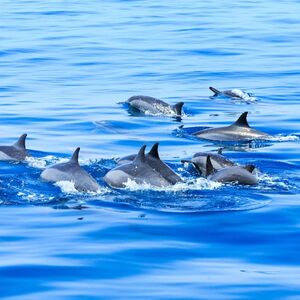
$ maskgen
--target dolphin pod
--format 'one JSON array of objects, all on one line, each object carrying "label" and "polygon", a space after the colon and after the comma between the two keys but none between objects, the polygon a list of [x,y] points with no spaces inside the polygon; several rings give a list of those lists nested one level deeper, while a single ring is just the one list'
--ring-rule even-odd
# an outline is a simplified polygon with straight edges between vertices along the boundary
[{"label": "dolphin pod", "polygon": [[266,133],[256,130],[250,127],[248,123],[247,118],[248,112],[243,112],[240,116],[234,123],[228,126],[216,128],[212,128],[204,129],[192,134],[198,138],[215,141],[233,142],[237,141],[238,142],[248,142],[252,140],[268,140],[272,137]]},{"label": "dolphin pod", "polygon": [[156,115],[157,114],[168,115],[181,116],[182,114],[182,108],[184,104],[184,102],[178,102],[178,103],[174,105],[170,105],[163,101],[152,97],[139,95],[140,96],[134,96],[130,97],[127,101],[131,108],[139,112],[146,114],[152,114]]},{"label": "dolphin pod", "polygon": [[[149,184],[155,187],[165,187],[174,185],[183,182],[183,179],[164,162],[161,159],[158,151],[159,143],[155,143],[147,154],[145,153],[146,145],[142,146],[137,154],[133,154],[120,158],[117,162],[117,166],[106,173],[103,179],[110,186],[114,188],[122,188],[126,187],[128,182],[133,181],[139,184]],[[251,165],[241,166],[223,156],[221,150],[218,153],[198,152],[193,156],[191,160],[182,160],[181,163],[191,163],[201,176],[203,176],[210,180],[226,183],[237,183],[245,185],[256,185],[259,181],[253,173],[255,166]],[[83,169],[79,164],[78,159],[80,148],[78,147],[74,152],[69,161],[52,165],[43,170],[40,176],[42,180],[53,183],[61,181],[70,181],[74,183],[74,187],[79,191],[84,192],[90,191],[94,192],[98,191],[100,187],[96,180]],[[242,142],[256,140],[267,140],[272,138],[269,134],[259,131],[250,127],[247,120],[248,112],[244,112],[240,116],[234,123],[228,126],[204,129],[192,134],[196,137],[202,139],[214,141],[227,141]],[[180,102],[174,105],[170,105],[156,98],[145,96],[133,96],[126,101],[132,108],[144,113],[161,114],[172,114],[178,116],[182,116],[182,107],[184,103]],[[7,146],[0,146],[0,161],[15,161],[19,162],[24,161],[28,153],[25,145],[27,134],[23,134],[19,138],[13,145]],[[221,91],[211,87],[210,88],[216,95],[223,94],[229,97],[237,98],[242,96],[237,91],[239,90]]]}]

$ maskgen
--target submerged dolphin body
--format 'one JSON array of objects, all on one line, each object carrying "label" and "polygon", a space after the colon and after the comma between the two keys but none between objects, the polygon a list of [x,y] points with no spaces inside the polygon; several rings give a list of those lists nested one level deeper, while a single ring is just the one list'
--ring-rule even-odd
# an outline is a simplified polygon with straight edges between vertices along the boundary
[{"label": "submerged dolphin body", "polygon": [[229,90],[221,91],[213,87],[209,87],[210,90],[215,93],[214,94],[213,97],[220,95],[222,95],[226,96],[230,98],[243,100],[252,101],[256,100],[256,98],[251,95],[251,94],[239,89],[235,89]]},{"label": "submerged dolphin body", "polygon": [[78,157],[80,149],[79,146],[73,154],[71,158],[68,162],[55,164],[45,169],[41,174],[41,178],[49,182],[70,181],[74,183],[75,189],[81,192],[97,192],[100,188],[99,184],[95,180],[95,179],[88,174],[85,170],[81,168],[78,161]]},{"label": "submerged dolphin body", "polygon": [[125,156],[121,158],[117,159],[117,165],[119,166],[125,164],[130,163],[135,160],[135,159],[137,155],[138,154],[130,154],[132,155]]},{"label": "submerged dolphin body", "polygon": [[26,146],[25,143],[27,135],[28,134],[22,134],[16,143],[10,146],[0,146],[0,160],[5,161],[22,161],[26,158],[27,154]]},{"label": "submerged dolphin body", "polygon": [[210,156],[207,156],[206,173],[207,178],[210,180],[219,182],[224,183],[236,183],[244,185],[257,185],[258,181],[256,177],[252,173],[255,168],[256,167],[252,165],[244,166],[246,167],[236,166],[231,166],[223,168],[219,170],[216,170],[213,166]]},{"label": "submerged dolphin body", "polygon": [[182,160],[182,163],[191,163],[195,168],[202,176],[206,176],[206,172],[207,158],[209,156],[214,169],[218,170],[222,169],[226,167],[231,167],[235,165],[235,163],[228,159],[224,156],[222,155],[220,149],[218,153],[218,154],[206,152],[199,152],[195,154],[191,160]]},{"label": "submerged dolphin body", "polygon": [[163,101],[152,97],[139,95],[140,96],[133,96],[128,99],[127,102],[130,106],[132,108],[142,113],[154,114],[172,115],[177,116],[181,116],[182,114],[182,108],[184,104],[184,102],[178,102],[178,103],[174,105],[170,105]]},{"label": "submerged dolphin body", "polygon": [[256,130],[250,127],[247,120],[247,116],[248,112],[244,112],[238,119],[238,120],[231,125],[223,127],[215,128],[210,128],[206,129],[193,133],[193,135],[199,138],[209,140],[216,141],[233,142],[237,141],[240,142],[244,142],[254,140],[268,140],[272,137],[266,133]]},{"label": "submerged dolphin body", "polygon": [[113,169],[107,173],[104,177],[104,179],[110,186],[118,188],[125,187],[128,180],[132,180],[139,184],[146,183],[158,187],[163,187],[173,185],[178,182],[182,182],[181,178],[173,171],[162,161],[160,160],[157,149],[159,144],[157,142],[146,156],[145,153],[145,145],[141,148],[138,154],[130,156],[133,160],[127,163],[122,164]]}]

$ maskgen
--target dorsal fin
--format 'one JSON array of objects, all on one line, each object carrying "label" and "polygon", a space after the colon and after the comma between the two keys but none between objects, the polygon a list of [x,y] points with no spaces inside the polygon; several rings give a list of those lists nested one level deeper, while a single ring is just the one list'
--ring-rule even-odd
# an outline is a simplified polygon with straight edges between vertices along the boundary
[{"label": "dorsal fin", "polygon": [[22,134],[24,135],[21,135],[16,143],[14,143],[14,146],[18,148],[25,149],[26,149],[25,141],[26,141],[27,134]]},{"label": "dorsal fin", "polygon": [[145,153],[146,145],[143,145],[140,149],[134,161],[134,162],[139,163],[145,163],[146,158],[145,157]]},{"label": "dorsal fin", "polygon": [[244,168],[245,169],[251,173],[254,171],[255,167],[254,165],[248,165],[244,166]]},{"label": "dorsal fin", "polygon": [[223,148],[219,148],[217,153],[220,155],[223,155]]},{"label": "dorsal fin", "polygon": [[221,94],[222,94],[222,92],[213,87],[209,87],[209,88],[213,93],[214,91],[214,96]]},{"label": "dorsal fin", "polygon": [[182,115],[182,108],[184,104],[184,102],[180,102],[176,103],[176,104],[172,106],[174,110],[178,116]]},{"label": "dorsal fin", "polygon": [[212,164],[211,160],[210,155],[207,156],[206,167],[206,177],[207,177],[215,172],[215,170]]},{"label": "dorsal fin", "polygon": [[78,149],[77,147],[73,154],[70,160],[73,162],[79,163],[78,160],[80,148],[79,146]]},{"label": "dorsal fin", "polygon": [[232,124],[233,125],[243,127],[250,127],[247,121],[247,118],[248,112],[245,112],[241,114],[237,121]]},{"label": "dorsal fin", "polygon": [[148,154],[150,156],[156,159],[160,159],[159,155],[158,150],[159,143],[155,143],[152,147]]}]

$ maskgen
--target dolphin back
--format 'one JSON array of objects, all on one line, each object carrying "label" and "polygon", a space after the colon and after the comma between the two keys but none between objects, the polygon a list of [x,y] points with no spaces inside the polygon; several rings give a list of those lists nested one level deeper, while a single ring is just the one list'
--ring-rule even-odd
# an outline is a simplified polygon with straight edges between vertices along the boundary
[{"label": "dolphin back", "polygon": [[74,183],[75,189],[81,192],[97,192],[100,188],[100,187],[96,180],[83,169],[79,166],[78,159],[80,148],[78,147],[74,152],[71,158],[68,162],[64,163],[60,163],[50,166],[43,171],[41,175],[41,178],[49,182],[70,181]]}]

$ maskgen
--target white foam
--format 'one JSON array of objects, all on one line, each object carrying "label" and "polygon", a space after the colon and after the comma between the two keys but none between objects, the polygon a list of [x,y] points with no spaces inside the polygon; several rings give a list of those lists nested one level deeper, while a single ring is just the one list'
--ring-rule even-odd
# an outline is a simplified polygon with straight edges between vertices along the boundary
[{"label": "white foam", "polygon": [[43,157],[37,157],[27,156],[25,160],[28,164],[29,166],[40,169],[44,169],[48,164],[51,164],[57,162],[58,159],[54,156],[50,155]]},{"label": "white foam", "polygon": [[219,188],[222,184],[222,183],[211,181],[204,178],[196,178],[198,179],[193,179],[187,180],[168,187],[157,187],[145,182],[146,183],[140,184],[130,179],[129,178],[125,184],[125,188],[131,191],[144,190],[162,191],[167,192],[176,192],[190,190],[211,190]]},{"label": "white foam", "polygon": [[76,190],[74,182],[70,181],[59,181],[54,184],[60,188],[62,192],[69,194],[80,193]]},{"label": "white foam", "polygon": [[154,113],[153,113],[149,111],[145,111],[144,114],[147,115],[152,116],[156,116],[163,117],[161,116],[170,117],[184,117],[186,116],[183,112],[180,116],[175,113],[171,110],[165,110],[164,112]]},{"label": "white foam", "polygon": [[[25,159],[25,160],[28,164],[31,167],[40,169],[44,169],[49,165],[51,165],[57,163],[65,163],[69,161],[71,159],[69,158],[60,158],[50,155],[43,157],[37,157],[27,156]],[[98,160],[86,159],[80,159],[79,161],[80,165],[84,165],[87,166],[95,163]]]},{"label": "white foam", "polygon": [[277,141],[281,142],[290,141],[294,141],[299,140],[299,137],[295,135],[288,135],[286,136],[279,134],[277,135],[276,135],[270,138],[271,141]]},{"label": "white foam", "polygon": [[23,190],[23,192],[19,192],[18,191],[17,196],[21,197],[25,200],[29,202],[44,201],[50,201],[55,198],[53,197],[49,197],[48,195],[44,194],[35,193],[31,191],[29,193],[25,193]]},{"label": "white foam", "polygon": [[256,101],[257,99],[256,97],[252,96],[248,93],[242,90],[238,89],[232,89],[231,92],[232,92],[242,99],[248,101]]},{"label": "white foam", "polygon": [[147,110],[144,113],[145,115],[156,116],[175,117],[184,117],[188,116],[186,115],[183,110],[181,115],[177,115],[170,107],[164,107],[157,105],[157,109],[161,112],[153,113]]},{"label": "white foam", "polygon": [[85,192],[81,192],[76,189],[73,181],[59,181],[54,184],[59,187],[63,193],[70,194],[81,194],[98,195],[102,195],[110,193],[111,191],[109,188],[105,187],[101,187],[95,192],[89,191]]},{"label": "white foam", "polygon": [[[275,176],[271,176],[267,174],[258,172],[256,172],[257,176],[258,179],[260,183],[264,183],[267,187],[266,188],[272,189],[275,187],[280,187],[284,189],[289,189],[289,185],[282,181],[282,178]],[[259,187],[261,187],[260,185]]]}]

